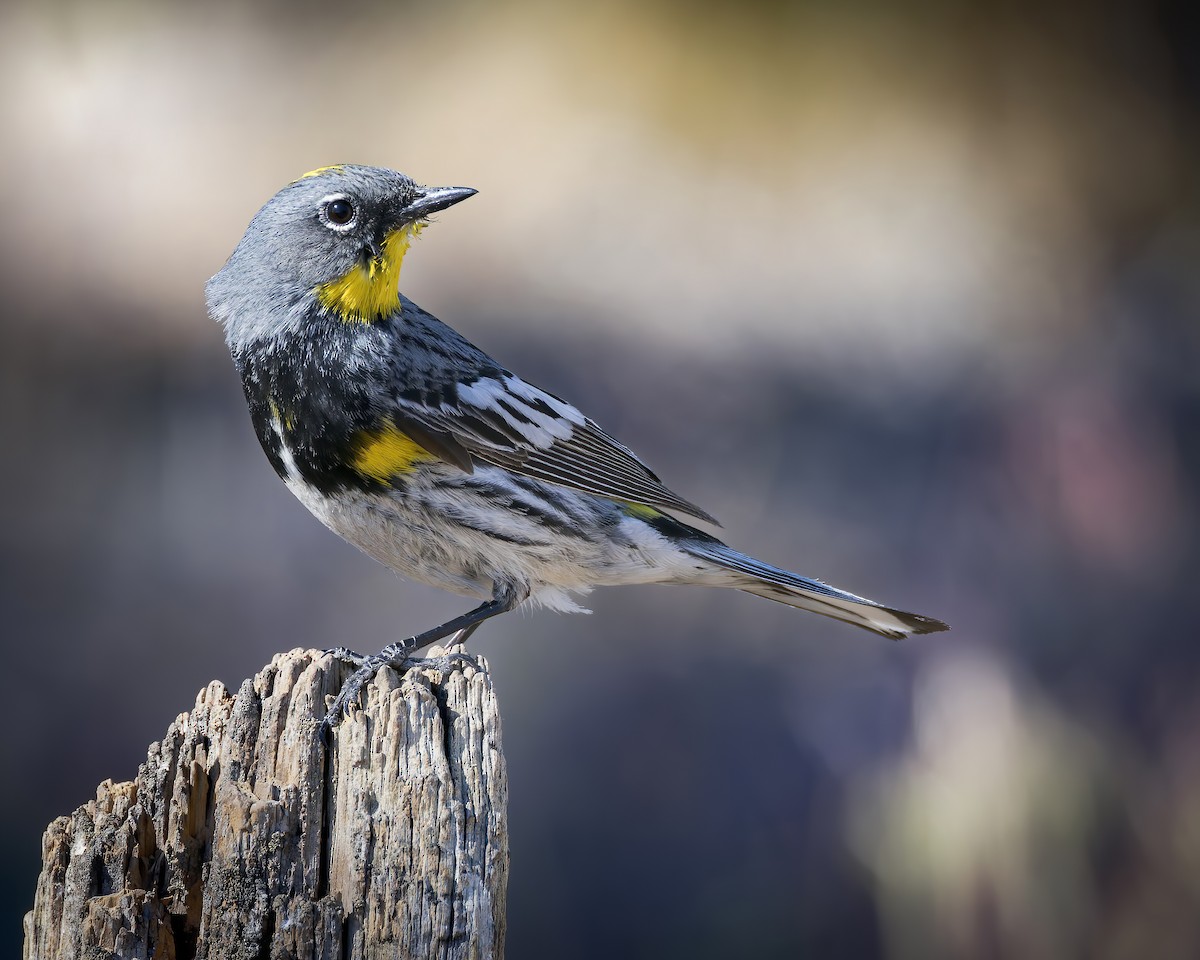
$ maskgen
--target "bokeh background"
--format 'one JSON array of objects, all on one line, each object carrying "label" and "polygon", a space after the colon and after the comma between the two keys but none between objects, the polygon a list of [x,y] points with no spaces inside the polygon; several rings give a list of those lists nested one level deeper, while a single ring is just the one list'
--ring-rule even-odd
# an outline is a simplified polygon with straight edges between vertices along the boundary
[{"label": "bokeh background", "polygon": [[9,0],[0,13],[0,158],[5,182],[0,254],[0,613],[5,669],[0,806],[0,928],[14,955],[34,889],[42,828],[86,800],[101,778],[131,778],[146,747],[213,677],[235,686],[279,651],[298,646],[374,648],[459,612],[462,600],[402,582],[326,532],[285,492],[257,448],[219,329],[205,317],[201,292],[265,197],[307,169],[344,160],[395,166],[428,183],[474,185],[480,196],[442,216],[406,261],[404,290],[533,381],[577,403],[651,462],[668,483],[717,514],[736,546],[872,597],[949,620],[953,632],[896,643],[741,594],[663,587],[597,592],[592,617],[516,614],[486,627],[471,644],[491,660],[503,709],[512,794],[511,957],[1171,958],[1200,956],[1200,181],[1200,73],[1188,3],[682,1],[213,4]]}]

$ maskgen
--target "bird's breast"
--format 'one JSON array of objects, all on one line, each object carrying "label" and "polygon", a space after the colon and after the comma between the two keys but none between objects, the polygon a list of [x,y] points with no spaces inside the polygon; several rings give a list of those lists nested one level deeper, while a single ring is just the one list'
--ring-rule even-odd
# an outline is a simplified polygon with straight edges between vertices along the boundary
[{"label": "bird's breast", "polygon": [[345,351],[308,351],[259,352],[239,366],[254,430],[275,472],[287,483],[301,482],[327,496],[345,490],[381,490],[395,485],[424,462],[437,459],[379,411],[384,404],[370,383],[352,375],[344,360]]}]

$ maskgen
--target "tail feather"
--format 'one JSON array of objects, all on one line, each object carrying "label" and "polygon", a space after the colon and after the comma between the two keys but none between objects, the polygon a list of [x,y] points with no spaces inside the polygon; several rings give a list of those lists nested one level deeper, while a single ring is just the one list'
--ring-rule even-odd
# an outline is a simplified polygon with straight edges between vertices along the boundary
[{"label": "tail feather", "polygon": [[947,630],[949,625],[936,619],[887,607],[862,597],[840,590],[820,581],[802,577],[777,567],[764,563],[730,548],[719,541],[708,539],[682,544],[688,552],[708,560],[733,575],[728,584],[746,592],[837,619],[875,632],[892,639],[900,639],[911,634],[923,634]]}]

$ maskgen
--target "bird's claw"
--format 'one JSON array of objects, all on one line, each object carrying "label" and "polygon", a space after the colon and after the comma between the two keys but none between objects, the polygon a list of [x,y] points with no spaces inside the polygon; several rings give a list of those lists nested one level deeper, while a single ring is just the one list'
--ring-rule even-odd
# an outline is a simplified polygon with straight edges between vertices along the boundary
[{"label": "bird's claw", "polygon": [[354,664],[356,668],[362,665],[369,658],[364,655],[345,647],[340,646],[324,650],[325,655],[331,656],[338,660]]},{"label": "bird's claw", "polygon": [[418,667],[424,669],[431,669],[446,673],[451,672],[455,663],[478,667],[478,661],[462,649],[452,649],[443,653],[428,657],[410,657],[405,662],[405,668],[411,668]]},{"label": "bird's claw", "polygon": [[332,729],[340,723],[351,703],[358,701],[362,689],[383,666],[391,666],[402,674],[411,658],[408,653],[412,650],[411,641],[390,644],[375,656],[364,656],[343,648],[327,651],[339,659],[355,664],[355,670],[345,682],[322,720],[320,729],[322,736],[327,738]]}]

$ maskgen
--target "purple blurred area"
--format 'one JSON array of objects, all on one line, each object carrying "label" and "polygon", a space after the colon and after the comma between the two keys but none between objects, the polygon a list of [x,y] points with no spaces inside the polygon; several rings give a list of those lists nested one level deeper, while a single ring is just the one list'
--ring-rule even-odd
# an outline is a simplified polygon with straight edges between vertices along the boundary
[{"label": "purple blurred area", "polygon": [[595,592],[590,617],[516,613],[487,626],[470,642],[494,667],[511,781],[510,957],[1183,958],[1200,953],[1200,70],[1189,6],[1181,3],[812,3],[548,5],[543,2],[213,6],[131,3],[12,2],[0,14],[0,155],[9,197],[0,244],[0,511],[0,628],[9,671],[3,768],[20,787],[0,792],[0,930],[15,943],[34,892],[42,828],[88,799],[100,779],[131,779],[148,745],[212,678],[236,686],[277,652],[299,646],[374,649],[462,611],[461,599],[402,582],[323,530],[278,482],[256,444],[219,328],[204,315],[202,291],[266,196],[307,169],[340,161],[388,164],[427,182],[472,184],[481,194],[441,216],[405,261],[404,291],[530,380],[574,402],[641,455],[672,487],[720,517],[728,541],[769,561],[952,624],[952,632],[897,643],[741,594],[656,586]]}]

